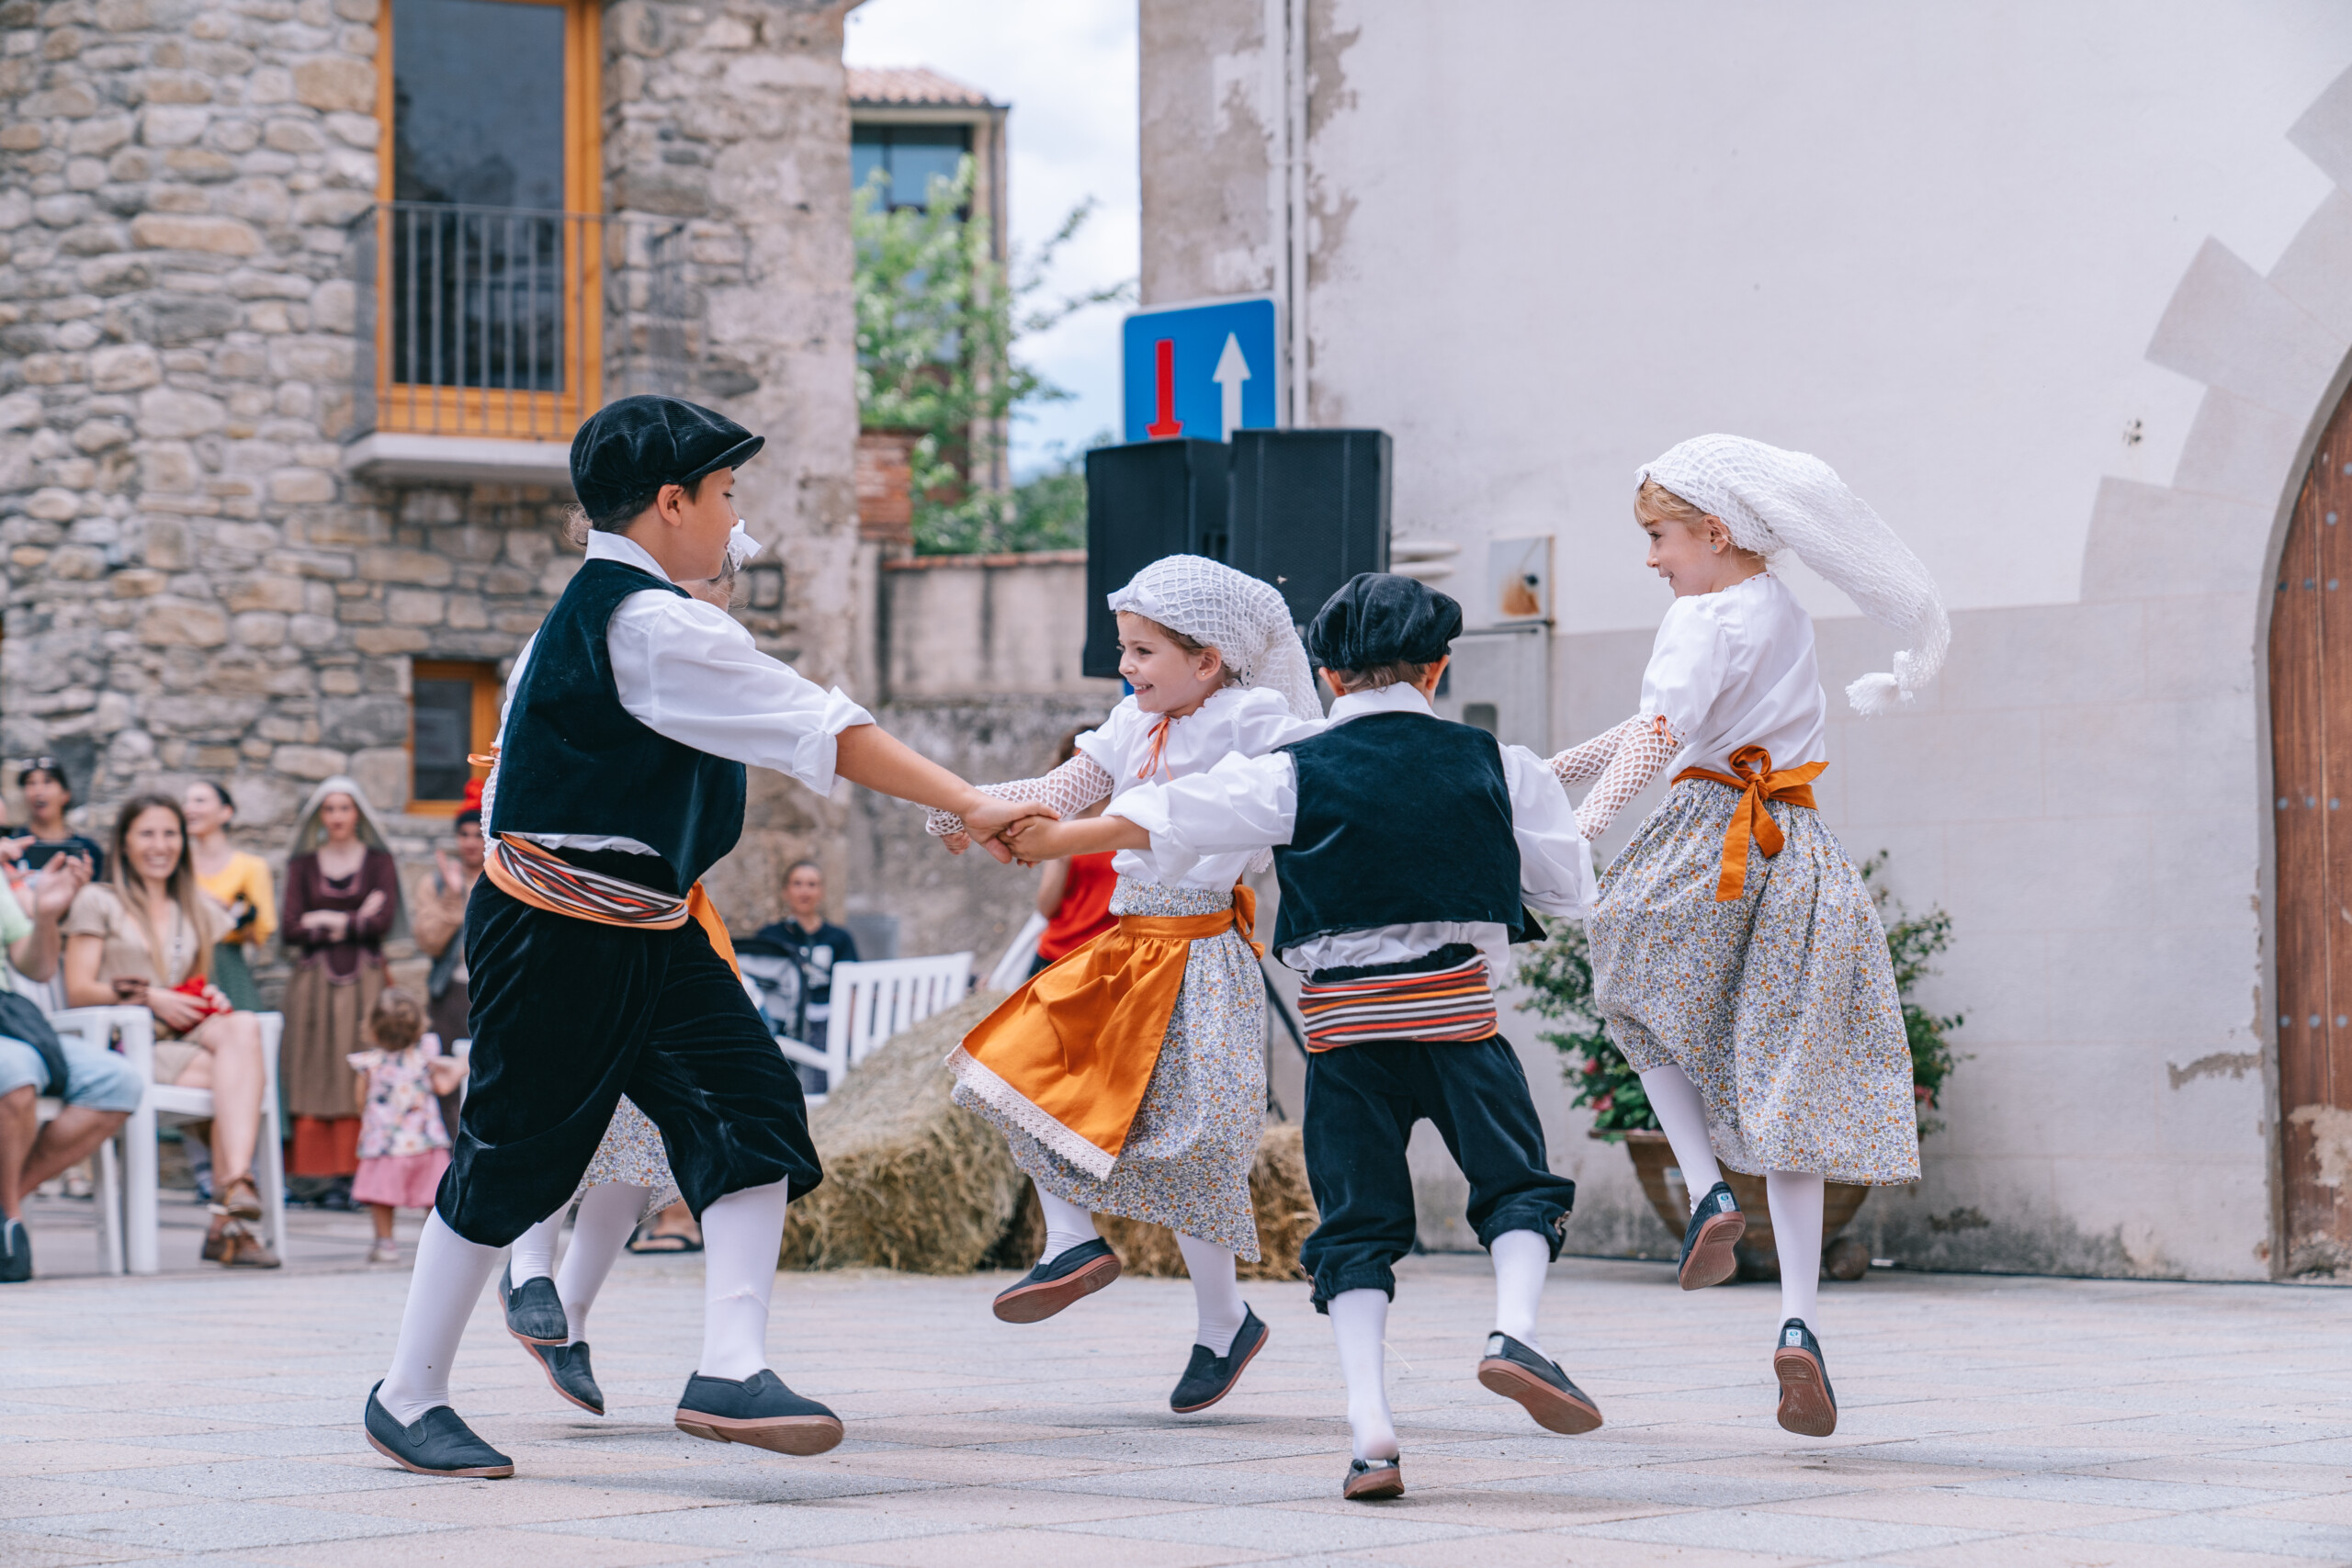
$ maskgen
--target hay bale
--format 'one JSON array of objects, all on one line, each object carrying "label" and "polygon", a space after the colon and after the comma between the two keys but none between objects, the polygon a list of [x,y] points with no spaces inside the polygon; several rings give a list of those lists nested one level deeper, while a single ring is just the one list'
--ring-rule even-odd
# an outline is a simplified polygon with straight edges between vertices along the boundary
[{"label": "hay bale", "polygon": [[824,1184],[790,1205],[779,1261],[784,1269],[876,1267],[926,1273],[968,1273],[990,1255],[1019,1214],[1029,1185],[994,1127],[950,1101],[953,1079],[942,1064],[951,1047],[1004,998],[984,991],[877,1047],[810,1115],[810,1131],[826,1171]]},{"label": "hay bale", "polygon": [[[1300,1247],[1319,1220],[1306,1176],[1301,1131],[1295,1124],[1275,1123],[1264,1128],[1250,1178],[1261,1257],[1260,1262],[1238,1264],[1238,1274],[1242,1280],[1298,1280]],[[1108,1215],[1099,1215],[1097,1226],[1118,1254],[1125,1273],[1147,1277],[1184,1277],[1186,1272],[1174,1235],[1159,1225]],[[1023,1266],[1035,1259],[1034,1247]]]}]

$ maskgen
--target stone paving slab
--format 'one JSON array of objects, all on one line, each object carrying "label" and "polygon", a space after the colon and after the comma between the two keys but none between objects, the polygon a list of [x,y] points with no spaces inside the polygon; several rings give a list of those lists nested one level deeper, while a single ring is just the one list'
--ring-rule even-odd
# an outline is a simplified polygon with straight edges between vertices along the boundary
[{"label": "stone paving slab", "polygon": [[1769,1360],[1778,1295],[1757,1286],[1680,1293],[1664,1266],[1568,1258],[1555,1267],[1544,1337],[1610,1417],[1585,1438],[1547,1435],[1472,1379],[1492,1294],[1482,1258],[1408,1259],[1390,1330],[1408,1496],[1374,1506],[1338,1498],[1346,1439],[1335,1353],[1302,1285],[1250,1287],[1273,1339],[1232,1398],[1193,1418],[1164,1408],[1190,1334],[1189,1292],[1182,1282],[1128,1280],[1043,1326],[997,1324],[986,1305],[1003,1280],[851,1273],[779,1278],[771,1349],[784,1376],[844,1415],[850,1440],[814,1461],[706,1444],[676,1433],[669,1415],[699,1342],[699,1259],[624,1258],[591,1326],[612,1415],[600,1420],[558,1402],[482,1302],[455,1375],[460,1408],[518,1461],[514,1482],[440,1482],[395,1471],[362,1444],[356,1416],[389,1351],[407,1271],[364,1267],[364,1220],[303,1214],[287,1270],[264,1275],[188,1270],[144,1280],[53,1277],[73,1257],[72,1225],[35,1229],[46,1278],[0,1295],[0,1568],[156,1561],[299,1568],[634,1568],[640,1564],[861,1563],[870,1568],[1204,1568],[1225,1563],[1451,1568],[1890,1564],[1917,1568],[2294,1568],[2352,1561],[2352,1298],[2325,1289],[1880,1274],[1826,1291],[1821,1316],[1844,1416],[1834,1438],[1797,1439],[1775,1425]]}]

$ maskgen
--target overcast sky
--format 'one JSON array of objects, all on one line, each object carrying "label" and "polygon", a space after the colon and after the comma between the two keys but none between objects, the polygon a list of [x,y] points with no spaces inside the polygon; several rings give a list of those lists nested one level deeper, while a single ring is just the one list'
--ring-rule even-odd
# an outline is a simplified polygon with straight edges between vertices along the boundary
[{"label": "overcast sky", "polygon": [[[1139,267],[1136,11],[1132,0],[867,0],[848,17],[845,58],[853,65],[926,65],[1010,104],[1010,239],[1016,247],[1035,248],[1080,200],[1095,197],[1098,210],[1064,254],[1049,288],[1063,294],[1134,278]],[[1093,308],[1024,346],[1023,358],[1078,396],[1070,402],[1046,406],[1015,427],[1015,472],[1031,472],[1057,441],[1075,451],[1118,421],[1118,324],[1125,307]]]}]

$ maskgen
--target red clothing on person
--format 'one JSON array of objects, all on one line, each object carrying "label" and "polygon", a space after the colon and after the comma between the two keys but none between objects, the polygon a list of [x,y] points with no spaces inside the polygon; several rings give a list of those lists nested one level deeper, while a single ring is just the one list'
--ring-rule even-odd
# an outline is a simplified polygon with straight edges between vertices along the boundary
[{"label": "red clothing on person", "polygon": [[1118,878],[1113,868],[1115,851],[1070,856],[1063,897],[1038,943],[1038,956],[1049,962],[1057,960],[1118,923],[1108,908]]}]

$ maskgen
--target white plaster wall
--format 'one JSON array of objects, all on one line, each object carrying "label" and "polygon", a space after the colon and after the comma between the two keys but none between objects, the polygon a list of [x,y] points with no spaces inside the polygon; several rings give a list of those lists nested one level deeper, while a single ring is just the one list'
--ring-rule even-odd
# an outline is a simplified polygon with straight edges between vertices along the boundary
[{"label": "white plaster wall", "polygon": [[[2196,251],[2212,234],[2264,271],[2328,188],[2324,175],[2285,140],[2290,123],[2352,59],[2352,8],[2328,3],[2211,6],[2199,0],[2019,0],[1939,6],[1694,4],[1669,7],[1499,0],[1476,9],[1338,0],[1315,90],[1331,107],[1310,147],[1320,222],[1310,312],[1316,423],[1376,425],[1396,434],[1397,531],[1472,538],[1556,529],[1562,541],[1560,622],[1570,632],[1654,626],[1664,602],[1633,543],[1626,481],[1634,465],[1690,434],[1724,428],[1821,454],[1890,518],[1934,570],[1955,607],[2063,602],[2075,598],[2091,503],[2102,475],[2168,481],[2198,400],[2195,385],[2144,360],[2150,332]],[[1834,594],[1812,593],[1815,613],[1851,613]]]},{"label": "white plaster wall", "polygon": [[[1934,1266],[2257,1278],[2274,1269],[2276,1067],[2269,1018],[2267,586],[2285,508],[2346,379],[2352,324],[2352,11],[2331,6],[1620,6],[1497,3],[1468,26],[1440,9],[1326,0],[1315,6],[1311,334],[1315,423],[1381,425],[1396,434],[1398,534],[1459,539],[1468,570],[1446,585],[1476,599],[1487,537],[1551,532],[1559,539],[1555,734],[1577,739],[1629,712],[1665,591],[1643,570],[1626,507],[1633,466],[1688,433],[1731,428],[1826,456],[1928,559],[1956,615],[1948,674],[1917,708],[1891,720],[1835,722],[1822,810],[1858,856],[1887,849],[1895,896],[1952,911],[1957,943],[1924,1000],[1969,1016],[1923,1183],[1874,1197],[1860,1222],[1881,1255]],[[1580,1179],[1578,1246],[1649,1246],[1623,1156],[1594,1146],[1544,1080],[1557,1069],[1523,1020],[1514,1024],[1562,1168]],[[1795,569],[1819,625],[1826,685],[1884,666],[1894,640]],[[1145,165],[1238,188],[1251,177],[1146,120]],[[1415,1148],[1427,1242],[1442,1244],[1459,1190],[1440,1150]],[[1193,235],[1159,275],[1169,291],[1213,245]]]}]

